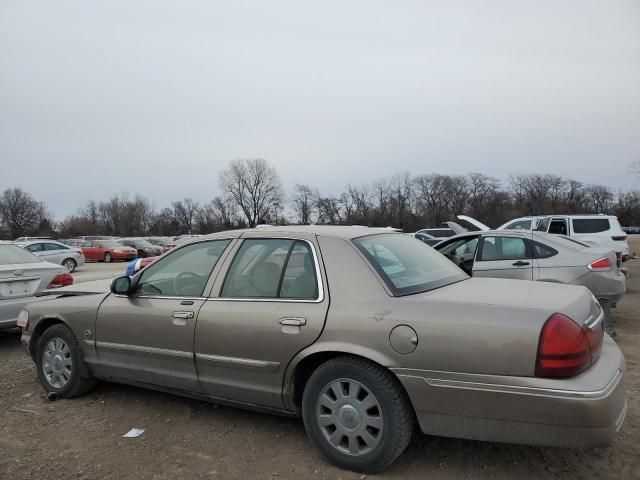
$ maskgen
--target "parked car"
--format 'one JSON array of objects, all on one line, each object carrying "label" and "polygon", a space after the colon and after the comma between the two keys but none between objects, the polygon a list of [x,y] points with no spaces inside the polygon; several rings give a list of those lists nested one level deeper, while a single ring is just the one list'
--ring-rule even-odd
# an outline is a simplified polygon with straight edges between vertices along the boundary
[{"label": "parked car", "polygon": [[114,237],[112,236],[92,235],[88,235],[90,236],[80,236],[74,237],[74,240],[88,241],[97,240],[107,240],[114,239]]},{"label": "parked car", "polygon": [[115,240],[93,240],[81,244],[81,249],[87,261],[103,261],[106,263],[119,260],[123,260],[127,261],[137,257],[138,251],[131,247],[126,246]]},{"label": "parked car", "polygon": [[146,240],[152,244],[161,247],[163,253],[171,249],[170,245],[172,240],[170,237],[146,237]]},{"label": "parked car", "polygon": [[[580,215],[553,215],[516,218],[500,226],[497,230],[532,230],[569,236],[583,242],[614,250],[623,261],[629,257],[629,246],[627,240],[627,235],[622,229],[616,216],[608,215]],[[488,230],[487,226],[470,217],[458,216],[458,218],[468,221],[481,229]]]},{"label": "parked car", "polygon": [[98,377],[225,404],[302,417],[310,439],[330,461],[342,468],[368,473],[380,471],[392,463],[409,444],[415,420],[425,434],[514,443],[586,447],[610,443],[625,418],[625,362],[620,349],[602,330],[603,311],[586,287],[488,278],[471,278],[438,252],[408,236],[383,229],[321,226],[294,226],[222,232],[191,240],[169,252],[134,276],[114,279],[110,292],[74,294],[27,306],[21,315],[22,345],[35,364],[43,389],[65,399],[87,392]]},{"label": "parked car", "polygon": [[27,304],[35,300],[35,294],[51,286],[56,286],[63,280],[59,276],[66,273],[65,269],[60,265],[47,262],[14,244],[7,242],[0,241],[0,329],[15,328],[20,311]]},{"label": "parked car", "polygon": [[142,238],[135,237],[133,238],[122,238],[118,239],[118,242],[126,246],[136,249],[137,253],[137,257],[143,258],[147,257],[151,257],[161,255],[163,252],[162,248],[153,244]]},{"label": "parked car", "polygon": [[25,242],[35,240],[42,240],[51,239],[51,237],[41,236],[43,237],[32,236],[34,237],[25,236],[23,237],[19,237],[13,241],[17,243]]},{"label": "parked car", "polygon": [[46,261],[64,266],[68,272],[73,273],[78,266],[82,266],[85,262],[85,258],[80,248],[72,248],[60,242],[49,240],[35,240],[21,243],[18,245]]},{"label": "parked car", "polygon": [[432,247],[444,240],[443,239],[442,237],[438,238],[432,236],[428,234],[417,232],[408,234],[406,234],[413,237]]},{"label": "parked car", "polygon": [[416,233],[426,234],[432,237],[441,239],[453,236],[456,233],[452,229],[448,228],[428,228],[422,229],[417,231]]},{"label": "parked car", "polygon": [[441,242],[434,248],[447,257],[469,275],[479,277],[507,278],[579,285],[587,287],[599,301],[605,310],[606,317],[605,326],[609,331],[613,331],[610,310],[626,291],[626,276],[618,269],[615,254],[612,250],[590,246],[569,237],[536,232],[512,230],[497,230],[484,232],[470,232],[452,237]]}]

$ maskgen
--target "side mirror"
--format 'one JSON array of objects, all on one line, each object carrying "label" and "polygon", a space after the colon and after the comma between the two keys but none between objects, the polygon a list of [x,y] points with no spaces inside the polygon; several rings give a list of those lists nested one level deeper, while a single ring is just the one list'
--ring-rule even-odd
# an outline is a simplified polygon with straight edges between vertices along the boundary
[{"label": "side mirror", "polygon": [[131,278],[127,276],[122,276],[113,280],[111,284],[111,292],[115,294],[125,295],[129,295],[131,293],[131,289],[132,285]]}]

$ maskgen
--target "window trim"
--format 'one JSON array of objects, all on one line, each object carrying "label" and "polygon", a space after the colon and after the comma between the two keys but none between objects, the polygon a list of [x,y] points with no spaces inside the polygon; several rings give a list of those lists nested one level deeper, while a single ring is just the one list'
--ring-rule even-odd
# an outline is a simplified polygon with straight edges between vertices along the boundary
[{"label": "window trim", "polygon": [[[321,303],[325,300],[324,285],[321,273],[316,249],[314,244],[310,240],[302,238],[285,236],[269,237],[252,237],[241,237],[234,254],[224,272],[224,278],[220,286],[216,296],[210,296],[205,300],[210,301],[256,302],[281,303]],[[242,246],[246,240],[289,240],[293,241],[290,251],[297,241],[306,243],[310,248],[312,254],[318,295],[316,299],[298,299],[274,297],[273,298],[261,297],[222,297],[220,296],[230,270]],[[287,266],[285,261],[283,265],[283,273]]]}]

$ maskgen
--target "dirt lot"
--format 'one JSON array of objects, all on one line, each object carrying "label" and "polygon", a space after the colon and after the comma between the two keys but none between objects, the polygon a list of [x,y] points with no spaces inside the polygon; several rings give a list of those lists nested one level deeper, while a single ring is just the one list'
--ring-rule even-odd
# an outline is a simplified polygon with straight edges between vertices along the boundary
[{"label": "dirt lot", "polygon": [[[104,383],[88,395],[73,400],[47,401],[37,382],[35,368],[19,347],[18,335],[13,331],[0,334],[0,479],[74,478],[79,479],[125,478],[138,479],[215,478],[314,479],[356,479],[364,477],[331,467],[309,443],[301,422],[229,408],[130,387]],[[616,311],[618,340],[627,360],[628,413],[625,424],[614,445],[607,449],[579,450],[528,447],[430,437],[416,435],[410,447],[394,466],[375,478],[418,479],[471,479],[640,478],[640,259],[627,262],[631,272],[628,292]],[[132,427],[143,427],[146,433],[135,439],[123,439],[122,435]],[[632,239],[632,251],[640,251],[640,236]]]}]

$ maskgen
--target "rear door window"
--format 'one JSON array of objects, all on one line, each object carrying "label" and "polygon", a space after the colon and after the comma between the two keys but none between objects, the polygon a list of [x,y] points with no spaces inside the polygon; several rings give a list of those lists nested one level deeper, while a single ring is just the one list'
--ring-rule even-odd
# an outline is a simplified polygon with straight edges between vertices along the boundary
[{"label": "rear door window", "polygon": [[598,233],[608,231],[610,227],[609,219],[607,218],[597,219],[572,219],[573,231],[578,234],[583,233]]}]

